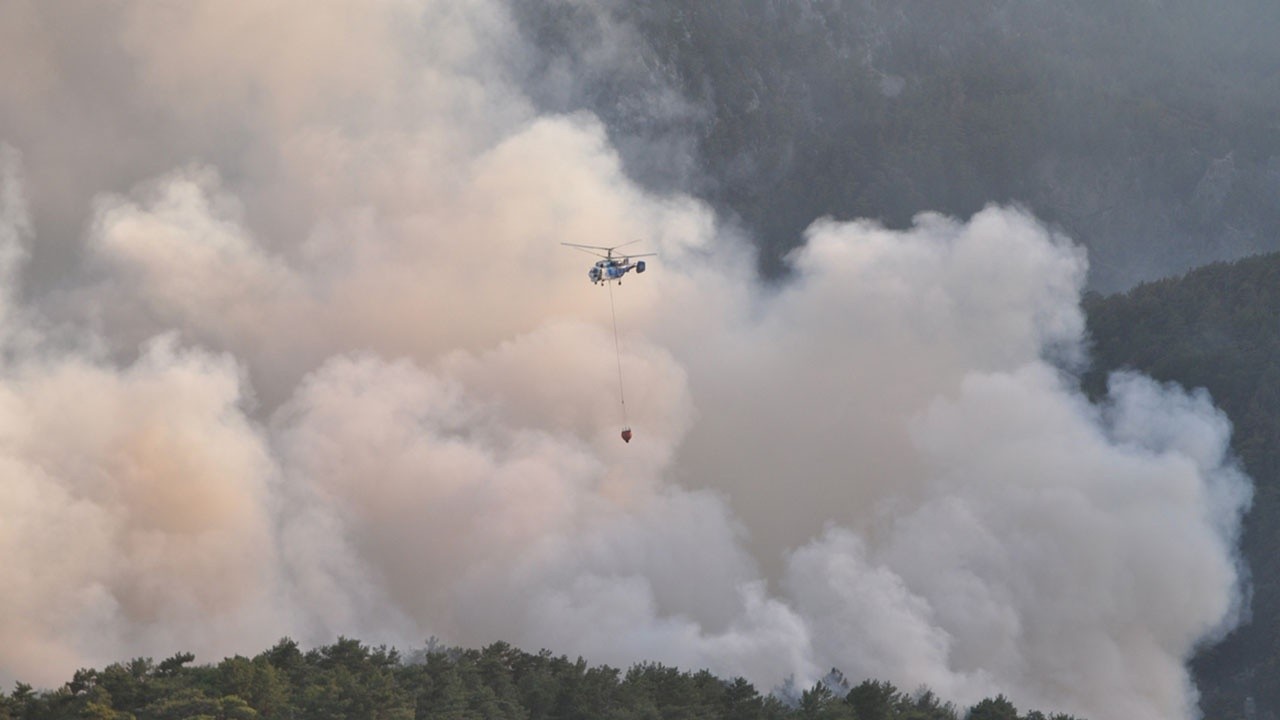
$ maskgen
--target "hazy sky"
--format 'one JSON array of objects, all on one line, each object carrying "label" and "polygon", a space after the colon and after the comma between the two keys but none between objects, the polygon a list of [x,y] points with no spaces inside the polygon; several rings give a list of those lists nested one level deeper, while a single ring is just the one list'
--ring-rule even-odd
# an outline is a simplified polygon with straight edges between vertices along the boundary
[{"label": "hazy sky", "polygon": [[[691,197],[647,193],[627,178],[601,124],[589,114],[539,116],[522,85],[531,56],[500,1],[7,3],[0,16],[0,526],[7,592],[0,594],[0,680],[59,685],[77,667],[192,650],[202,662],[263,649],[285,634],[310,644],[345,635],[412,648],[431,635],[459,645],[504,641],[624,666],[645,659],[745,676],[767,690],[791,675],[808,684],[832,667],[914,688],[924,683],[959,704],[1003,692],[1021,706],[1108,719],[1194,717],[1194,691],[1183,663],[1197,644],[1238,620],[1241,580],[1234,549],[1251,486],[1228,455],[1229,423],[1205,395],[1118,375],[1103,405],[1089,404],[1068,372],[1087,362],[1080,299],[1086,254],[1021,211],[993,206],[966,220],[923,214],[908,231],[815,219],[783,285],[760,285],[749,246]],[[648,272],[614,288],[633,442],[623,445],[608,294],[586,280],[590,259],[557,243],[614,244],[638,238],[657,255]],[[593,73],[626,60],[608,49],[626,30],[602,34]],[[573,83],[575,67],[555,67],[552,82]]]}]

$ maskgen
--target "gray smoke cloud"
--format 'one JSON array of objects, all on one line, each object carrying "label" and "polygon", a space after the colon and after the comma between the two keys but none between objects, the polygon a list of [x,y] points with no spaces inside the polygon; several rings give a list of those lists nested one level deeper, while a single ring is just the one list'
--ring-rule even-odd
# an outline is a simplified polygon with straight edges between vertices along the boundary
[{"label": "gray smoke cloud", "polygon": [[[809,684],[832,667],[969,702],[1001,691],[1023,705],[1105,719],[1195,717],[1195,692],[1183,663],[1195,648],[1238,621],[1242,578],[1233,553],[1251,487],[1228,453],[1230,425],[1206,395],[1119,374],[1101,405],[1090,404],[1066,371],[1084,363],[1084,252],[1016,208],[990,207],[966,221],[926,214],[903,232],[864,222],[815,221],[783,285],[760,285],[749,249],[693,199],[645,192],[627,178],[600,122],[586,114],[538,115],[517,81],[530,52],[500,1],[119,4],[92,7],[8,3],[0,62],[7,148],[0,156],[0,484],[0,543],[9,588],[0,597],[0,679],[62,683],[76,667],[192,649],[203,659],[256,651],[285,633],[312,644],[344,634],[410,647],[431,634],[462,645],[501,640],[621,665],[644,659],[710,669],[772,687],[788,675]],[[614,289],[633,443],[619,442],[618,374],[608,292],[586,282],[587,258],[556,243],[616,244],[636,237],[659,254],[651,271]],[[94,101],[101,123],[54,112]],[[100,78],[83,64],[85,54],[100,58]],[[93,147],[87,154],[58,155],[56,147]]]}]

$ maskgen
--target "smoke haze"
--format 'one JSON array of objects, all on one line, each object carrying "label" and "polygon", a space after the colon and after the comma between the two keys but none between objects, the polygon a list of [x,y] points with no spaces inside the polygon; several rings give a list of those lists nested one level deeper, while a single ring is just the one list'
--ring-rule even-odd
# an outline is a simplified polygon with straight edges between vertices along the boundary
[{"label": "smoke haze", "polygon": [[[40,4],[18,0],[0,8],[0,178],[0,542],[8,588],[0,597],[0,679],[59,684],[77,667],[192,649],[203,659],[255,651],[284,634],[315,644],[342,634],[411,647],[430,635],[468,646],[501,640],[623,666],[644,659],[744,676],[767,689],[789,676],[810,684],[832,668],[913,688],[923,683],[960,704],[1003,692],[1017,703],[1101,719],[1195,717],[1195,692],[1183,663],[1195,648],[1239,620],[1242,577],[1233,552],[1251,487],[1228,454],[1229,423],[1205,395],[1118,374],[1101,404],[1090,404],[1070,374],[1087,360],[1080,296],[1088,266],[1083,251],[1018,208],[989,207],[966,221],[925,213],[906,231],[815,218],[783,284],[760,284],[750,248],[695,199],[646,191],[628,179],[601,123],[588,113],[539,114],[523,84],[568,88],[572,67],[529,80],[534,54],[500,1],[349,2]],[[608,292],[586,282],[587,258],[556,243],[617,244],[638,237],[657,254],[652,271],[614,288],[633,442],[623,446]],[[625,59],[602,52],[596,73]]]}]

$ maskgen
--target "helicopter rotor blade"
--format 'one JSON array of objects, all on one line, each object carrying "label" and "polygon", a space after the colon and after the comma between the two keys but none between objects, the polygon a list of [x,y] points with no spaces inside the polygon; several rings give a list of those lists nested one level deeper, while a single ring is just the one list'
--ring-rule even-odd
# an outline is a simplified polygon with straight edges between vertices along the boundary
[{"label": "helicopter rotor blade", "polygon": [[614,248],[602,246],[594,246],[574,243],[562,242],[559,244],[570,247],[590,249],[599,250],[609,250]]},{"label": "helicopter rotor blade", "polygon": [[600,258],[609,259],[609,256],[603,253],[597,252],[588,246],[579,246],[566,243],[561,243],[563,244],[577,250]]},{"label": "helicopter rotor blade", "polygon": [[[609,260],[614,259],[613,252],[619,248],[639,242],[641,242],[641,238],[617,245],[608,247],[604,246],[595,246],[564,242],[560,242],[561,245],[573,248]],[[627,256],[630,257],[644,257],[656,254],[654,253],[648,253],[644,254]],[[605,251],[602,255],[599,251]]]}]

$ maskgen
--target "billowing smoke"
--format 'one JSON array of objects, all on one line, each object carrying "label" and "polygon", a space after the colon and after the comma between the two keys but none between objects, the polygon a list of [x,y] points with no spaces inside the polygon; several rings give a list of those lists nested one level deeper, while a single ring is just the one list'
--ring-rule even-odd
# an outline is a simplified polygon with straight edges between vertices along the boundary
[{"label": "billowing smoke", "polygon": [[[912,688],[924,683],[961,704],[1001,691],[1021,704],[1104,719],[1194,717],[1195,692],[1183,663],[1196,646],[1237,622],[1241,579],[1233,551],[1251,488],[1228,454],[1229,424],[1206,396],[1119,374],[1102,404],[1088,402],[1069,373],[1086,361],[1079,297],[1087,267],[1083,252],[1018,209],[990,207],[967,221],[926,214],[901,233],[866,222],[815,221],[785,283],[761,285],[749,249],[697,201],[645,192],[627,179],[602,124],[588,114],[538,115],[519,85],[530,53],[501,2],[447,0],[229,5],[118,2],[91,20],[60,4],[6,3],[0,98],[7,110],[0,196],[0,552],[6,559],[6,591],[0,595],[0,678],[58,684],[76,667],[192,649],[204,659],[255,651],[285,634],[310,643],[344,634],[411,647],[431,635],[462,645],[502,640],[620,665],[646,659],[743,675],[767,688],[789,676],[810,683],[832,667]],[[658,254],[651,271],[607,291],[586,282],[587,258],[556,243],[615,244],[637,238]],[[609,292],[616,302],[632,444],[623,445]],[[64,112],[92,104],[95,120]]]}]

